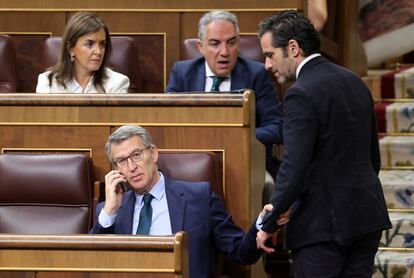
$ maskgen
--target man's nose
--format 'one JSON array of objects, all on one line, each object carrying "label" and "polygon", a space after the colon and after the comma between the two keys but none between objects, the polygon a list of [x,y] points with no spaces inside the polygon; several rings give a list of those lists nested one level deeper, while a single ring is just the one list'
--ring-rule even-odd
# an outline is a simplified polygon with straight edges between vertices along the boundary
[{"label": "man's nose", "polygon": [[223,43],[220,47],[220,55],[223,56],[228,56],[230,51],[229,52],[229,47],[228,45],[224,43],[224,45]]},{"label": "man's nose", "polygon": [[271,70],[272,68],[272,62],[270,58],[268,57],[265,58],[265,63],[264,65],[266,70]]},{"label": "man's nose", "polygon": [[132,171],[136,169],[137,167],[137,163],[135,163],[129,156],[127,159],[127,167],[129,171]]}]

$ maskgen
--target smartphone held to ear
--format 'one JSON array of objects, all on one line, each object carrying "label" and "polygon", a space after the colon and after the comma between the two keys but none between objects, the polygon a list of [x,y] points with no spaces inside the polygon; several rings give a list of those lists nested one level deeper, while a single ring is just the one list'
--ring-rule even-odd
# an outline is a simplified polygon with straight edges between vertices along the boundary
[{"label": "smartphone held to ear", "polygon": [[122,192],[126,192],[127,190],[127,186],[126,182],[121,182],[119,183],[118,184],[119,189],[120,188]]}]

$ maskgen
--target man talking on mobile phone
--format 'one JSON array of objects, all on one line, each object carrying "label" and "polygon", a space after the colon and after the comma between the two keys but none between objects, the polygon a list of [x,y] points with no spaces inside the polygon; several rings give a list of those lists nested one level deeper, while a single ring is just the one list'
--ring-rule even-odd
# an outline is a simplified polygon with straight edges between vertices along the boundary
[{"label": "man talking on mobile phone", "polygon": [[[130,125],[118,128],[109,138],[105,148],[114,169],[105,176],[105,186],[106,202],[98,204],[96,222],[90,233],[111,234],[171,235],[179,231],[186,231],[188,235],[190,277],[214,277],[214,252],[218,251],[225,255],[226,260],[240,264],[253,264],[260,258],[262,251],[256,246],[256,234],[260,226],[265,210],[271,210],[271,205],[266,206],[246,235],[233,221],[231,215],[225,210],[223,201],[212,191],[208,182],[189,182],[173,180],[159,172],[157,167],[158,153],[157,147],[152,143],[151,135],[143,127]],[[119,185],[123,181],[131,190],[124,192]],[[287,222],[288,218],[281,218],[278,223],[283,224]]]}]

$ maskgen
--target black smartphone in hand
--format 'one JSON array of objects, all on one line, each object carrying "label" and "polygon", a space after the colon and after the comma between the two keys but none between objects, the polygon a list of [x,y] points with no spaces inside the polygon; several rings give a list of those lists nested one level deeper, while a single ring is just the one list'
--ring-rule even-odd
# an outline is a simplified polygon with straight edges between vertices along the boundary
[{"label": "black smartphone in hand", "polygon": [[126,182],[122,182],[118,183],[118,185],[122,192],[126,192],[127,191],[127,187]]}]

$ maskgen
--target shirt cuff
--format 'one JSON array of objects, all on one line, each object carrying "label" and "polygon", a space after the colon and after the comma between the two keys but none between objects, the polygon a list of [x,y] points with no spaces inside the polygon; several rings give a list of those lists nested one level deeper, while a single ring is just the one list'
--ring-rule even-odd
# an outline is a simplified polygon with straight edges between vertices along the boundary
[{"label": "shirt cuff", "polygon": [[257,230],[261,230],[262,226],[263,226],[263,222],[262,224],[263,221],[262,217],[259,215],[256,221],[256,224],[255,225]]},{"label": "shirt cuff", "polygon": [[109,215],[102,209],[99,215],[98,220],[99,223],[103,228],[107,228],[113,225],[115,221],[117,214]]}]

